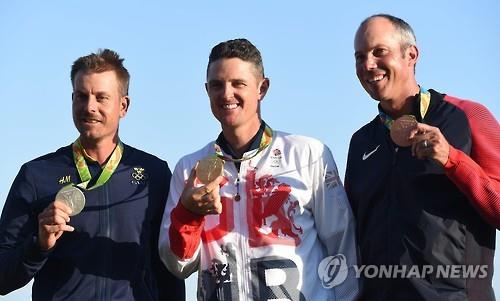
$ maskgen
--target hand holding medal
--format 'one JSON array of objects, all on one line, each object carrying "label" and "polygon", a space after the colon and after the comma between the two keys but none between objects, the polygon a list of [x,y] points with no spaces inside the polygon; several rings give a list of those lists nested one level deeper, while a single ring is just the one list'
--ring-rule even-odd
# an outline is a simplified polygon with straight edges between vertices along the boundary
[{"label": "hand holding medal", "polygon": [[446,139],[438,128],[422,123],[417,122],[414,116],[408,115],[404,115],[394,121],[390,129],[390,136],[394,143],[402,147],[406,147],[411,146],[413,156],[415,156],[419,159],[431,158],[438,162],[444,166],[448,160],[449,152],[449,145]]},{"label": "hand holding medal", "polygon": [[401,147],[407,147],[413,144],[412,143],[411,139],[417,129],[417,122],[415,117],[411,115],[404,115],[399,118],[395,120],[390,128],[390,136],[394,143]]},{"label": "hand holding medal", "polygon": [[[193,168],[182,193],[180,200],[184,207],[190,211],[199,215],[218,214],[222,213],[222,205],[219,190],[219,185],[222,180],[223,168],[224,161],[216,156],[212,155],[204,158],[198,162],[196,166]],[[196,179],[205,186],[196,185]]]}]

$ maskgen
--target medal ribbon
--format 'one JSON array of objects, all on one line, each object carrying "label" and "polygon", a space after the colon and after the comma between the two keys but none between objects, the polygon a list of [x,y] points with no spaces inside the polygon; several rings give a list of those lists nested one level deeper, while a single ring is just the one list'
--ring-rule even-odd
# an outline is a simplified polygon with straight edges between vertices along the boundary
[{"label": "medal ribbon", "polygon": [[[421,119],[423,120],[429,108],[431,95],[430,94],[425,88],[421,87],[420,88],[419,98],[420,102],[420,111]],[[390,130],[391,127],[394,121],[394,119],[382,111],[380,107],[379,108],[379,117],[383,124]]]},{"label": "medal ribbon", "polygon": [[224,155],[220,146],[215,143],[214,146],[215,151],[215,155],[219,158],[225,161],[240,162],[248,160],[253,158],[268,146],[269,146],[272,140],[273,132],[271,128],[266,124],[259,146],[259,148],[252,154],[247,157],[243,157],[239,159],[235,159]]},{"label": "medal ribbon", "polygon": [[74,162],[80,177],[82,183],[76,185],[81,188],[89,190],[94,189],[101,186],[107,182],[112,175],[116,169],[122,157],[124,147],[121,141],[119,141],[113,152],[107,162],[103,168],[101,173],[95,184],[91,188],[86,188],[92,178],[90,171],[86,162],[85,157],[89,158],[93,160],[86,152],[81,143],[79,138],[72,144]]}]

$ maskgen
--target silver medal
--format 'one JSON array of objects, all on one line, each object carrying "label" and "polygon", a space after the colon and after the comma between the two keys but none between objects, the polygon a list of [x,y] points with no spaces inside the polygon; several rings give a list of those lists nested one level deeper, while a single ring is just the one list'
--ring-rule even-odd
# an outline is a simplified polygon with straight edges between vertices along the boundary
[{"label": "silver medal", "polygon": [[85,205],[85,197],[82,191],[78,188],[71,185],[69,185],[62,188],[57,194],[55,199],[59,201],[63,202],[72,209],[72,213],[69,215],[72,216],[76,215],[81,212]]}]

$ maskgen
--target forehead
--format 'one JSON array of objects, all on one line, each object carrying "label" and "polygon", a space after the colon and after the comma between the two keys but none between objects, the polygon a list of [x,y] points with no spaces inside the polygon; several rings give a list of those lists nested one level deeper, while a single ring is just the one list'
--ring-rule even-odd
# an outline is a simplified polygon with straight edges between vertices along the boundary
[{"label": "forehead", "polygon": [[257,69],[252,62],[245,61],[239,58],[222,58],[211,63],[208,69],[207,76],[208,81],[216,79],[224,80],[237,79],[257,78],[258,73]]},{"label": "forehead", "polygon": [[119,83],[117,76],[115,71],[111,70],[107,71],[99,72],[84,71],[80,71],[75,75],[74,84],[74,88],[78,88],[91,87],[104,89],[105,88],[111,88],[118,87]]},{"label": "forehead", "polygon": [[383,45],[390,46],[399,45],[400,40],[398,38],[395,27],[390,21],[385,18],[381,17],[375,17],[367,22],[357,30],[355,37],[354,46],[356,51],[361,51],[369,49],[374,47]]}]

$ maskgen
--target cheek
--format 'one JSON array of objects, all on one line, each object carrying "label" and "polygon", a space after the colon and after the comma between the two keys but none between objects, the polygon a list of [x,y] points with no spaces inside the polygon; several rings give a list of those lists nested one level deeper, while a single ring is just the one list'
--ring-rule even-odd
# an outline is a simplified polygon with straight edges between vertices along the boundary
[{"label": "cheek", "polygon": [[358,78],[361,79],[363,72],[363,70],[361,66],[357,65],[355,67],[355,71]]}]

